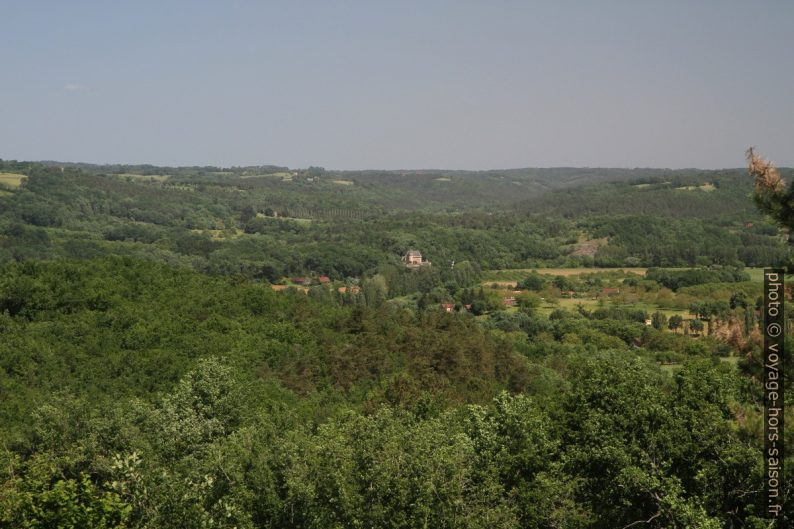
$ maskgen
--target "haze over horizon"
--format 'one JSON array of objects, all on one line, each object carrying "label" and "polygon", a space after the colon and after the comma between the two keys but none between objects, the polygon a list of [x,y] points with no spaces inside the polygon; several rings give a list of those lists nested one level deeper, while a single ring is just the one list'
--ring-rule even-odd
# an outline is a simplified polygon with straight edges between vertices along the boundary
[{"label": "haze over horizon", "polygon": [[4,6],[4,31],[0,39],[0,158],[73,162],[237,166],[267,164],[334,169],[488,169],[530,167],[725,168],[742,166],[744,150],[751,144],[778,166],[794,166],[794,63],[793,4],[779,0],[754,3],[735,1],[668,2],[645,5],[629,2],[506,2],[490,3],[431,1],[384,5],[361,2],[309,2],[269,5],[248,2],[139,2],[123,6],[96,1],[42,2]]},{"label": "haze over horizon", "polygon": [[[178,164],[162,164],[134,161],[112,161],[100,162],[76,160],[26,159],[0,158],[0,160],[10,161],[40,163],[51,165],[63,164],[65,166],[83,165],[94,166],[126,166],[149,165],[160,168],[195,167],[238,168],[243,167],[284,167],[290,170],[301,170],[313,167],[319,167],[328,172],[419,172],[450,171],[473,172],[536,170],[628,170],[643,170],[680,171],[693,170],[702,171],[737,170],[747,170],[746,165],[729,167],[679,167],[627,166],[623,167],[611,166],[535,166],[513,167],[486,167],[475,169],[452,167],[413,167],[391,168],[367,167],[349,169],[328,167],[320,165],[293,166],[263,161],[258,163],[244,164],[219,164],[215,163],[197,164],[190,163]],[[776,168],[788,169],[793,167],[772,163]]]}]

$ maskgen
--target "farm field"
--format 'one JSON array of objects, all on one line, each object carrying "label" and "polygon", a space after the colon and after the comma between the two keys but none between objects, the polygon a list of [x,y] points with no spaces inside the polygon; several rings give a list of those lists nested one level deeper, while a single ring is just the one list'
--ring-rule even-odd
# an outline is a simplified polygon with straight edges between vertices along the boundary
[{"label": "farm field", "polygon": [[608,272],[630,273],[644,276],[648,268],[640,267],[608,268],[583,268],[539,268],[487,270],[482,273],[483,283],[487,283],[494,282],[507,284],[511,283],[514,285],[519,281],[525,278],[533,272],[543,275],[557,276],[558,275],[568,277],[591,273]]},{"label": "farm field", "polygon": [[538,308],[539,312],[546,315],[550,314],[554,310],[560,308],[570,310],[574,310],[580,305],[586,309],[591,311],[597,308],[610,306],[623,307],[644,311],[650,314],[657,311],[662,313],[667,317],[678,315],[682,316],[686,320],[696,317],[687,310],[679,309],[661,308],[657,305],[650,303],[618,303],[611,301],[594,300],[590,298],[558,298],[552,301],[547,300]]},{"label": "farm field", "polygon": [[[763,278],[764,268],[745,268],[745,270],[750,276],[750,280],[753,282],[763,283]],[[794,277],[794,276],[787,274],[785,279],[790,282]]]},{"label": "farm field", "polygon": [[4,184],[4,185],[15,189],[20,187],[22,183],[27,177],[23,175],[12,173],[4,173],[0,172],[0,184]]},{"label": "farm field", "polygon": [[284,180],[291,181],[293,177],[292,173],[284,171],[278,171],[280,172],[261,174],[252,174],[240,175],[239,177],[243,179],[261,178],[265,178],[269,177],[274,178],[278,178]]},{"label": "farm field", "polygon": [[[758,267],[746,267],[743,269],[750,277],[750,282],[763,282],[763,274],[764,268]],[[677,267],[672,267],[668,270],[685,270],[689,268]]]},{"label": "farm field", "polygon": [[559,298],[550,303],[550,300],[545,300],[538,309],[539,312],[547,316],[554,310],[560,308],[571,310],[575,310],[580,305],[589,310],[593,310],[599,306],[599,300],[572,298]]},{"label": "farm field", "polygon": [[[542,300],[537,308],[538,313],[548,317],[556,310],[560,309],[571,312],[577,312],[579,308],[591,313],[600,308],[617,308],[642,311],[650,318],[653,313],[660,313],[668,319],[674,316],[680,316],[684,322],[698,319],[698,315],[691,311],[690,304],[697,300],[689,292],[683,291],[679,293],[666,288],[646,290],[636,286],[636,282],[623,283],[628,277],[637,277],[648,269],[641,268],[623,269],[550,268],[542,271],[551,272],[544,275],[548,278],[557,277],[552,281],[547,280],[544,288],[533,293],[528,291]],[[512,296],[517,298],[522,294],[522,290],[516,290],[516,281],[487,281],[481,281],[482,288],[505,301]],[[735,283],[737,287],[743,284],[746,288],[751,284],[757,284],[762,278],[763,268],[746,269],[752,281]],[[714,290],[713,294],[726,303],[732,287],[725,286]],[[580,277],[590,271],[601,274],[589,277]],[[571,290],[576,292],[573,296],[566,294],[562,296],[561,291]],[[517,272],[529,275],[532,269],[525,269]],[[518,271],[502,270],[501,273]],[[669,332],[665,326],[664,332]],[[560,278],[564,278],[560,285]]]},{"label": "farm field", "polygon": [[309,218],[287,217],[283,216],[271,217],[265,215],[261,213],[257,213],[256,217],[266,219],[268,218],[286,222],[290,221],[302,226],[308,226],[312,224],[313,220]]},{"label": "farm field", "polygon": [[716,186],[712,183],[706,183],[701,185],[694,185],[678,187],[677,186],[676,190],[680,190],[691,191],[699,190],[707,192],[711,192],[716,190]]},{"label": "farm field", "polygon": [[[647,267],[626,267],[622,268],[538,268],[487,270],[482,272],[482,283],[496,283],[505,286],[514,286],[517,282],[531,274],[534,271],[541,275],[560,276],[570,277],[584,274],[606,272],[621,272],[640,275],[645,275],[647,271]],[[752,282],[762,282],[764,268],[756,267],[747,267],[743,270],[748,273]],[[671,270],[682,270],[686,268],[668,268]],[[792,277],[787,274],[787,278]]]}]

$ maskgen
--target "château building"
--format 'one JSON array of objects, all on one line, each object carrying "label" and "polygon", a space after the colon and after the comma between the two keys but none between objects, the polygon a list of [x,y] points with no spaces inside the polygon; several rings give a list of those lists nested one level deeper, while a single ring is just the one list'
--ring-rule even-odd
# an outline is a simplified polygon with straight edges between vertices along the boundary
[{"label": "ch\u00e2teau building", "polygon": [[431,262],[423,259],[422,254],[418,251],[410,248],[402,258],[402,260],[408,267],[429,266],[431,265]]}]

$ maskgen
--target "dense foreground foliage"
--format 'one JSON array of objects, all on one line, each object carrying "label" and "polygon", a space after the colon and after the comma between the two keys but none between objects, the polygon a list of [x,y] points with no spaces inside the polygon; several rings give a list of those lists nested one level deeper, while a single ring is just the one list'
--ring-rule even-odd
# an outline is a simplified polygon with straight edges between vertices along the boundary
[{"label": "dense foreground foliage", "polygon": [[[445,313],[384,300],[271,291],[268,285],[237,277],[214,277],[144,261],[105,258],[84,261],[11,263],[0,270],[0,474],[0,527],[239,527],[618,528],[633,525],[661,528],[768,527],[761,519],[762,481],[758,384],[751,378],[753,350],[741,370],[715,356],[717,341],[666,333],[637,321],[632,312],[602,309],[591,314],[557,310],[548,318],[529,308],[482,323],[469,313]],[[671,373],[658,367],[653,354],[670,349],[683,357],[682,367]]]}]

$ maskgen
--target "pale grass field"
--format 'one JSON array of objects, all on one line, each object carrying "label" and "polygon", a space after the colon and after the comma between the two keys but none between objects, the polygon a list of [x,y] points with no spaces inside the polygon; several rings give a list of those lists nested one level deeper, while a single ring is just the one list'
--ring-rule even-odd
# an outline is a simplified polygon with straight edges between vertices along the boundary
[{"label": "pale grass field", "polygon": [[[639,267],[626,267],[622,268],[552,268],[487,270],[483,272],[482,284],[489,284],[496,283],[501,286],[508,287],[516,286],[517,282],[527,277],[534,271],[541,275],[547,275],[554,276],[558,275],[567,277],[576,276],[584,274],[604,272],[621,272],[635,274],[643,276],[647,273],[647,268]],[[763,268],[748,268],[743,269],[749,274],[751,282],[763,282]],[[672,270],[682,270],[686,268],[669,268]]]},{"label": "pale grass field", "polygon": [[536,272],[541,275],[570,277],[585,274],[604,272],[621,272],[634,274],[644,276],[648,268],[638,267],[627,267],[623,268],[548,268],[526,269],[506,269],[483,271],[483,284],[497,283],[506,286],[515,286],[517,282],[529,276],[532,272]]},{"label": "pale grass field", "polygon": [[3,184],[11,188],[16,189],[20,187],[22,183],[27,177],[23,175],[12,173],[0,173],[0,184]]},{"label": "pale grass field", "polygon": [[710,192],[716,190],[716,187],[711,183],[707,183],[699,186],[687,186],[675,188],[675,189],[680,190],[693,191],[698,189],[703,191]]},{"label": "pale grass field", "polygon": [[259,218],[266,218],[283,221],[289,221],[294,222],[302,226],[309,226],[313,221],[313,219],[307,218],[285,217],[281,216],[275,217],[269,217],[260,212],[255,215]]},{"label": "pale grass field", "polygon": [[252,178],[267,178],[265,177],[279,178],[286,181],[292,181],[293,177],[292,173],[283,171],[281,172],[269,173],[265,174],[249,175],[242,175],[239,177],[245,179]]}]

